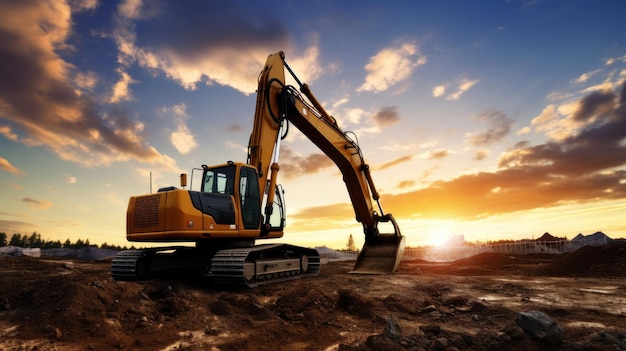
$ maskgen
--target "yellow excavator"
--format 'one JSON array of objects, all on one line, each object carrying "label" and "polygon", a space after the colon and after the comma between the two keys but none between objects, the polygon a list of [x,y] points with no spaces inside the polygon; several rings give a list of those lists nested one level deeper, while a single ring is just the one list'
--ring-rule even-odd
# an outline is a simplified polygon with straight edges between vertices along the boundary
[{"label": "yellow excavator", "polygon": [[[367,164],[355,139],[341,129],[334,118],[327,113],[305,84],[301,83],[286,62],[282,51],[268,56],[265,66],[259,76],[254,123],[249,142],[247,163],[229,162],[214,166],[202,165],[200,185],[198,190],[187,190],[187,174],[181,174],[181,188],[171,187],[161,189],[156,193],[130,197],[127,211],[127,240],[135,242],[193,242],[196,246],[174,246],[122,251],[112,260],[111,275],[118,280],[131,280],[144,279],[168,271],[191,272],[210,279],[215,285],[242,286],[252,287],[262,284],[282,281],[319,274],[320,258],[318,250],[286,244],[269,244],[255,245],[256,240],[280,238],[284,232],[286,214],[282,187],[277,183],[280,144],[286,135],[290,124],[297,128],[336,164],[343,176],[358,222],[362,223],[366,240],[352,272],[366,274],[381,274],[394,272],[403,256],[404,240],[397,223],[391,213],[384,213]],[[380,222],[390,222],[394,233],[380,233],[378,227]],[[299,90],[285,83],[285,69],[299,85]],[[372,200],[376,200],[379,213],[374,209]]]}]

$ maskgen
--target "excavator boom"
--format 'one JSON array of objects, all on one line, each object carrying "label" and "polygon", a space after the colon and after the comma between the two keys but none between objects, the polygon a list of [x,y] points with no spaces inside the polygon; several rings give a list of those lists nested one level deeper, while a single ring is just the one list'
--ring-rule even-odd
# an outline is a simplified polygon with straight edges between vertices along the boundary
[{"label": "excavator boom", "polygon": [[[299,85],[299,91],[294,87],[285,85],[280,79],[269,80],[265,91],[275,95],[270,100],[277,101],[278,110],[268,112],[273,121],[287,122],[292,124],[297,128],[337,165],[342,174],[355,212],[356,220],[362,223],[365,236],[365,242],[352,273],[372,274],[389,273],[395,271],[404,254],[404,239],[394,218],[390,213],[385,214],[379,201],[380,197],[374,185],[369,166],[365,163],[363,155],[357,141],[339,127],[335,119],[327,113],[315,97],[307,85],[302,83],[284,60],[284,54],[280,52],[269,57],[267,62],[274,62],[280,57],[284,66]],[[379,222],[391,222],[394,233],[380,233],[378,227]],[[372,199],[376,201],[379,212],[373,208]],[[272,109],[272,104],[267,105]]]}]

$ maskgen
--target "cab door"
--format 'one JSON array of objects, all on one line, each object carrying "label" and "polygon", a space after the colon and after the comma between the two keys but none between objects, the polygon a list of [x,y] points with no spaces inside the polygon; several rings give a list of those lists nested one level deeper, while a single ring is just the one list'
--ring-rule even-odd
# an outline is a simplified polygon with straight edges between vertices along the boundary
[{"label": "cab door", "polygon": [[252,168],[243,166],[241,168],[239,182],[239,190],[242,218],[244,229],[258,229],[261,222],[261,199],[258,180],[258,176],[256,170]]}]

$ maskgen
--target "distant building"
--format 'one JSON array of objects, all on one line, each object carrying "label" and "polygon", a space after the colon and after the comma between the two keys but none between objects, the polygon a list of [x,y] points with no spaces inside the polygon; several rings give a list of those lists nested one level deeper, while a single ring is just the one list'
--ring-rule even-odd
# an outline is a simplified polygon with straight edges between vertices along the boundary
[{"label": "distant building", "polygon": [[575,237],[572,240],[572,242],[595,241],[602,242],[610,242],[614,240],[612,239],[602,232],[598,231],[593,234],[585,235],[584,236],[581,232]]},{"label": "distant building", "polygon": [[540,238],[536,239],[536,241],[543,242],[559,241],[568,240],[564,237],[562,238],[556,237],[547,232],[545,232]]}]

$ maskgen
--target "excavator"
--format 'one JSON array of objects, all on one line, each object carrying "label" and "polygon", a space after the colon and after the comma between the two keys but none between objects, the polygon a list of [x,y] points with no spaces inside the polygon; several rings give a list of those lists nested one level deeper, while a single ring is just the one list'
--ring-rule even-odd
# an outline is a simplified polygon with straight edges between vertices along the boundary
[{"label": "excavator", "polygon": [[[167,272],[190,272],[209,279],[216,286],[250,287],[316,275],[320,269],[320,255],[315,249],[285,244],[271,243],[256,245],[257,240],[281,238],[284,233],[286,214],[283,188],[278,182],[280,143],[286,136],[290,125],[294,126],[334,162],[342,174],[357,220],[363,226],[365,241],[351,273],[370,274],[393,273],[402,259],[405,242],[397,223],[391,213],[384,213],[370,172],[354,134],[342,131],[335,118],[329,115],[306,85],[301,82],[286,62],[283,51],[269,55],[259,77],[253,128],[249,141],[247,163],[229,161],[215,166],[203,165],[192,170],[191,185],[187,190],[187,173],[180,174],[180,188],[172,187],[162,188],[156,193],[134,196],[129,199],[126,222],[128,242],[195,243],[193,246],[170,246],[120,251],[112,261],[111,274],[117,280],[134,280],[145,279]],[[201,171],[200,185],[192,191],[195,170]],[[286,84],[285,70],[292,76],[299,88]],[[380,233],[378,227],[380,222],[393,229],[393,233]],[[373,200],[377,202],[378,212],[373,205]]]}]

